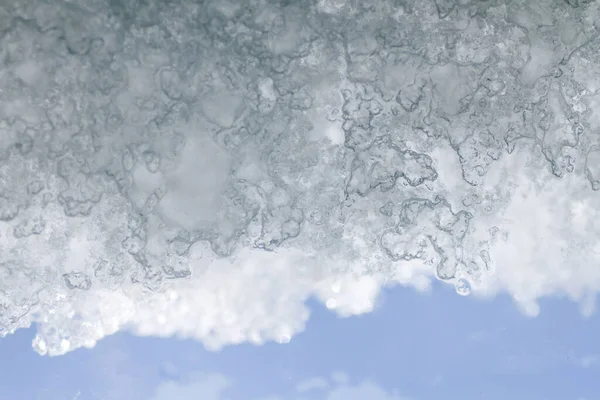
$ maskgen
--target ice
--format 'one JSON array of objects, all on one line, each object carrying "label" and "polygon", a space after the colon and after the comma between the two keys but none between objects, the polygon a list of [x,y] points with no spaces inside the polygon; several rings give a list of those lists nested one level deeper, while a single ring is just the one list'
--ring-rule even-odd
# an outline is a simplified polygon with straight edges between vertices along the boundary
[{"label": "ice", "polygon": [[370,312],[383,285],[401,285],[428,291],[434,278],[453,286],[459,295],[480,296],[508,293],[525,313],[536,315],[542,296],[566,295],[591,314],[600,284],[597,212],[600,207],[600,150],[598,4],[587,1],[463,1],[447,0],[354,2],[342,1],[212,1],[198,4],[185,0],[165,2],[77,1],[51,6],[40,0],[22,0],[18,6],[0,5],[0,334],[4,336],[35,323],[39,331],[33,347],[42,354],[57,355],[93,344],[122,329],[143,335],[191,337],[213,348],[245,342],[291,341],[310,317],[305,302],[315,296],[333,312],[347,316]]},{"label": "ice", "polygon": [[221,193],[225,188],[230,171],[231,157],[225,152],[209,137],[200,132],[197,137],[190,137],[186,146],[181,155],[179,164],[174,171],[167,175],[166,179],[168,191],[159,204],[159,211],[167,219],[190,231],[201,228],[203,223],[209,223],[214,220],[220,206],[219,202]]}]

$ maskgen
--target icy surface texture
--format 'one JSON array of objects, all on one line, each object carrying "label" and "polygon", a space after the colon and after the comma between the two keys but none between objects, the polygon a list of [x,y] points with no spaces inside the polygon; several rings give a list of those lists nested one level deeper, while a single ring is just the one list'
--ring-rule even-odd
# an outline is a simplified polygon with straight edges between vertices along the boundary
[{"label": "icy surface texture", "polygon": [[0,6],[0,337],[38,323],[34,348],[42,354],[60,355],[123,329],[142,335],[177,335],[201,340],[210,348],[244,342],[289,341],[310,316],[304,301],[315,296],[340,316],[369,312],[382,286],[400,284],[426,291],[435,278],[455,286],[460,295],[488,296],[507,291],[525,312],[535,316],[541,296],[562,295],[581,302],[584,312],[592,312],[600,283],[600,198],[600,15],[597,2],[582,0],[373,0],[214,0],[194,1],[80,0],[74,1],[6,0]]}]

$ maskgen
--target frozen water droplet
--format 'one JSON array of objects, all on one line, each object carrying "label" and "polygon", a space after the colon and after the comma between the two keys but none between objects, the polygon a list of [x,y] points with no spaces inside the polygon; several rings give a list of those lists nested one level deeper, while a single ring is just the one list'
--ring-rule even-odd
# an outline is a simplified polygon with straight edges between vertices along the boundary
[{"label": "frozen water droplet", "polygon": [[445,260],[444,261],[437,265],[437,277],[441,280],[449,280],[455,277],[457,265]]},{"label": "frozen water droplet", "polygon": [[471,292],[471,287],[469,283],[466,279],[461,278],[456,282],[455,287],[457,293],[462,296],[468,296]]}]

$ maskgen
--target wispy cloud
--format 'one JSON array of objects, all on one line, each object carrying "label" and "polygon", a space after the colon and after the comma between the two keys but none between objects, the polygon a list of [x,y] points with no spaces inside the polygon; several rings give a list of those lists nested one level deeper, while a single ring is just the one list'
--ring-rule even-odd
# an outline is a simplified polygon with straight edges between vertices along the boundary
[{"label": "wispy cloud", "polygon": [[[334,379],[329,383],[327,379],[315,378],[300,383],[296,386],[295,393],[282,396],[275,394],[253,400],[303,400],[309,393],[311,399],[332,400],[362,400],[366,399],[377,400],[411,400],[402,396],[396,390],[389,392],[374,382],[366,381],[357,384],[341,383]],[[197,374],[184,382],[164,382],[158,386],[153,397],[148,400],[195,400],[199,399],[208,400],[227,400],[227,390],[233,386],[234,382],[222,375],[214,374]]]}]

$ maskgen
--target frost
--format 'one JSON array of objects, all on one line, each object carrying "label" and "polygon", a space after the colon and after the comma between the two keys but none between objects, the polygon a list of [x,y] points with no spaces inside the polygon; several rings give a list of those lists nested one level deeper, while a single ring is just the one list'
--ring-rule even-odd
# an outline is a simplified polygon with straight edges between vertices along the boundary
[{"label": "frost", "polygon": [[44,189],[45,185],[43,181],[39,180],[35,180],[31,182],[30,182],[27,187],[27,193],[30,195],[34,195],[39,193]]},{"label": "frost", "polygon": [[310,317],[304,301],[315,296],[341,316],[372,311],[381,286],[397,283],[423,290],[436,278],[473,297],[508,292],[525,312],[536,314],[540,297],[563,294],[593,310],[588,299],[600,290],[598,226],[600,178],[599,101],[600,80],[597,5],[588,1],[452,1],[448,0],[355,2],[221,2],[193,8],[187,0],[164,2],[76,1],[49,7],[44,1],[28,0],[3,8],[0,44],[0,255],[0,335],[37,323],[39,333],[33,345],[39,353],[55,355],[87,346],[124,328],[141,335],[178,335],[203,341],[210,349],[241,342],[290,341]]},{"label": "frost", "polygon": [[446,280],[452,280],[456,275],[460,263],[462,263],[462,243],[467,232],[472,215],[463,211],[454,213],[444,200],[438,199],[434,202],[418,198],[412,198],[400,203],[399,221],[395,228],[384,231],[380,238],[380,246],[392,261],[421,259],[425,263],[433,266],[439,279]]},{"label": "frost", "polygon": [[16,238],[21,238],[26,237],[32,235],[37,235],[41,234],[44,229],[46,225],[45,220],[41,217],[37,216],[35,217],[31,217],[25,220],[18,224],[14,228],[13,233]]},{"label": "frost", "polygon": [[438,176],[432,165],[432,160],[427,154],[420,154],[409,149],[403,149],[394,143],[389,136],[384,136],[375,141],[363,151],[357,154],[352,163],[351,173],[347,189],[347,193],[355,192],[362,196],[366,195],[375,188],[380,187],[381,191],[390,191],[396,184],[397,180],[402,179],[411,186],[418,186],[427,181],[434,181]]},{"label": "frost", "polygon": [[413,112],[419,108],[424,100],[424,90],[426,86],[426,82],[423,81],[419,82],[414,82],[409,84],[404,88],[399,90],[395,100],[405,111],[410,113]]},{"label": "frost", "polygon": [[64,274],[63,276],[65,283],[69,289],[89,290],[91,288],[92,284],[91,280],[86,274],[78,272],[70,272],[72,273]]},{"label": "frost", "polygon": [[498,160],[502,153],[501,144],[488,130],[481,132],[476,132],[470,135],[462,142],[456,145],[455,148],[459,156],[465,181],[472,185],[476,186],[480,184],[493,162]]},{"label": "frost", "polygon": [[590,182],[591,186],[594,191],[600,190],[600,147],[591,147],[586,156],[585,169],[585,173],[587,178]]},{"label": "frost", "polygon": [[0,195],[0,221],[10,221],[14,219],[18,215],[19,211],[19,207],[15,202],[8,198],[4,196]]}]

